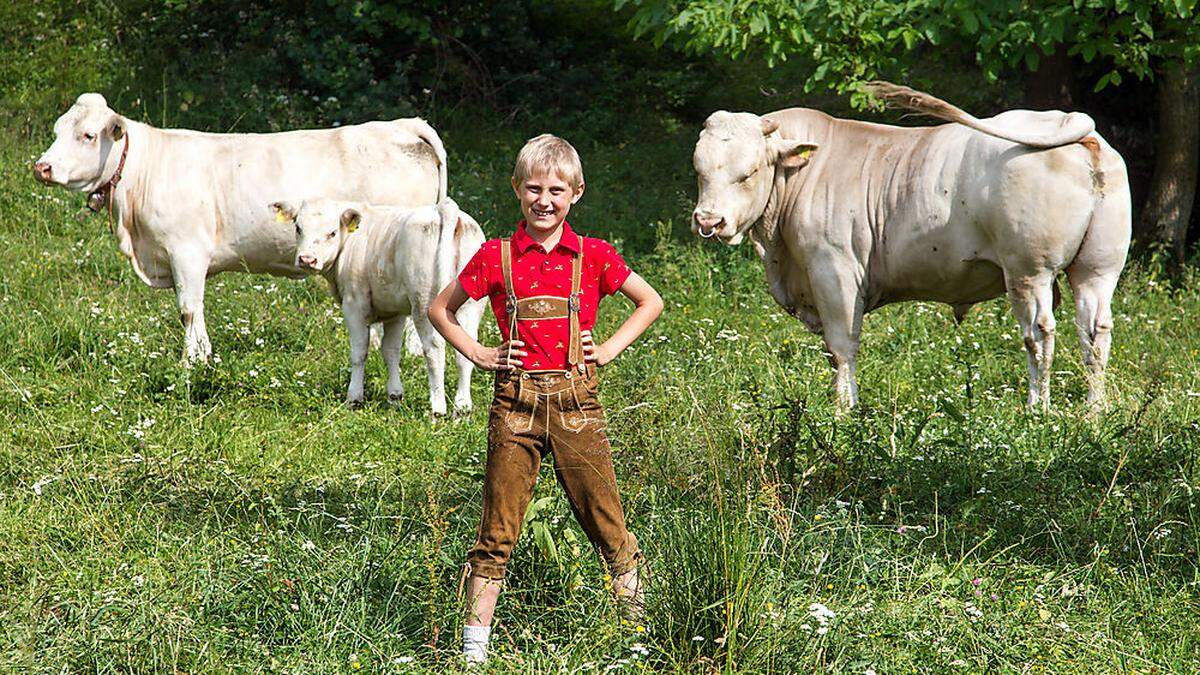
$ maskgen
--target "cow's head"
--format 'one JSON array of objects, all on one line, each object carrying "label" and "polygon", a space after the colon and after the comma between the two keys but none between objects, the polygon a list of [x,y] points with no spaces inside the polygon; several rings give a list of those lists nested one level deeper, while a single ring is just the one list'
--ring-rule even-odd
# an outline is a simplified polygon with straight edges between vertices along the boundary
[{"label": "cow's head", "polygon": [[808,161],[808,155],[818,148],[816,144],[781,138],[777,122],[749,113],[734,113],[719,111],[709,116],[700,134],[693,156],[694,167],[698,177],[699,191],[697,205],[693,213],[692,230],[704,238],[716,236],[729,245],[738,244],[748,229],[762,216],[772,189],[776,166],[802,168]]},{"label": "cow's head", "polygon": [[118,143],[127,131],[127,120],[109,108],[103,96],[97,93],[86,93],[79,96],[69,110],[59,117],[54,126],[55,141],[34,164],[34,177],[43,183],[65,187],[71,191],[90,192],[103,184],[116,172],[122,149]]},{"label": "cow's head", "polygon": [[361,220],[361,215],[359,211],[343,203],[325,201],[303,202],[298,209],[286,202],[274,202],[270,207],[277,221],[292,224],[295,229],[297,245],[295,264],[298,268],[319,272],[325,271],[336,261],[341,251],[345,237],[356,230]]}]

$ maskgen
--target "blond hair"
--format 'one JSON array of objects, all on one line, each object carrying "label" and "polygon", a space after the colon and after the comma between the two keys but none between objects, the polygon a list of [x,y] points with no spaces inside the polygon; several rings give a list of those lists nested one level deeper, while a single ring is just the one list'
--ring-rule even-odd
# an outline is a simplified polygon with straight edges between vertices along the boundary
[{"label": "blond hair", "polygon": [[536,174],[556,175],[571,185],[577,191],[583,183],[583,172],[580,158],[574,147],[564,139],[551,134],[542,134],[527,141],[518,154],[512,179],[519,184]]}]

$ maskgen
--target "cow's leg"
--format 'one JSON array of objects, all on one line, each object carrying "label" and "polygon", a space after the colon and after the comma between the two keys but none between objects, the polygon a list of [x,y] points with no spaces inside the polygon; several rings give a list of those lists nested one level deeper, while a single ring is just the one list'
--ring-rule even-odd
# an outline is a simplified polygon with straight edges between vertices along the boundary
[{"label": "cow's leg", "polygon": [[1106,406],[1105,372],[1111,349],[1111,334],[1113,327],[1111,303],[1117,280],[1117,274],[1095,275],[1069,269],[1068,276],[1074,294],[1076,313],[1075,323],[1081,345],[1088,387],[1088,403],[1094,410]]},{"label": "cow's leg", "polygon": [[445,341],[437,332],[429,321],[424,311],[417,311],[413,317],[413,323],[421,343],[423,355],[426,363],[431,410],[434,415],[445,415],[447,410],[444,386],[445,346]]},{"label": "cow's leg", "polygon": [[404,332],[408,317],[399,316],[382,324],[381,352],[387,368],[388,376],[386,388],[389,402],[397,404],[403,399],[404,389],[400,374],[400,364],[404,343]]},{"label": "cow's leg", "polygon": [[1113,324],[1111,308],[1112,299],[1119,276],[1124,266],[1130,239],[1131,207],[1123,173],[1106,172],[1107,191],[1094,211],[1083,243],[1067,270],[1067,275],[1075,297],[1076,325],[1082,348],[1088,386],[1088,403],[1094,410],[1106,407],[1105,372],[1110,353]]},{"label": "cow's leg", "polygon": [[1053,296],[1054,272],[1050,271],[1033,276],[1011,277],[1006,280],[1010,302],[1021,329],[1023,341],[1026,349],[1029,380],[1028,406],[1032,409],[1049,409],[1051,371],[1055,341],[1055,320],[1053,314]]},{"label": "cow's leg", "polygon": [[210,257],[207,253],[191,250],[175,252],[171,259],[171,264],[173,279],[181,321],[185,332],[185,343],[182,360],[188,365],[199,362],[206,362],[211,355],[211,345],[207,334],[204,316],[204,292]]},{"label": "cow's leg", "polygon": [[[471,360],[461,353],[455,350],[458,379],[454,403],[456,412],[461,413],[469,412],[473,406],[471,391],[471,379],[475,365]],[[457,315],[460,324],[472,339],[477,339],[479,327],[485,306],[482,302],[472,301],[465,304],[459,311]]]},{"label": "cow's leg", "polygon": [[361,312],[351,305],[344,303],[343,308],[345,323],[349,337],[350,359],[350,377],[346,399],[347,405],[354,407],[363,404],[365,399],[364,394],[365,363],[369,349],[370,339],[370,323]]},{"label": "cow's leg", "polygon": [[815,265],[809,278],[831,364],[835,371],[833,384],[838,412],[844,412],[857,405],[856,358],[860,340],[863,304],[858,285],[851,272],[858,264],[853,261],[831,261],[826,264]]}]

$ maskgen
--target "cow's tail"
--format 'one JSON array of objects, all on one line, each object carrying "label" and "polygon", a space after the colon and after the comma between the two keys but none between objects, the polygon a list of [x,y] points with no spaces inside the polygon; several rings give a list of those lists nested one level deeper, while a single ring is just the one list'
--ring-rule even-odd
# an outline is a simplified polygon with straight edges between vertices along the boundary
[{"label": "cow's tail", "polygon": [[454,281],[457,271],[457,249],[455,233],[459,226],[460,210],[454,199],[444,198],[439,203],[437,207],[440,228],[437,246],[435,265],[435,276],[438,293]]},{"label": "cow's tail", "polygon": [[864,85],[864,89],[890,106],[906,109],[918,113],[961,124],[986,134],[1035,148],[1052,148],[1081,141],[1095,130],[1095,123],[1089,115],[1075,112],[1065,114],[1059,127],[1047,133],[1027,132],[1004,128],[979,119],[951,104],[926,93],[884,81],[874,81]]},{"label": "cow's tail", "polygon": [[[438,234],[434,262],[432,285],[427,296],[427,302],[432,303],[433,299],[454,280],[457,272],[456,259],[455,231],[459,227],[460,215],[459,207],[452,199],[444,198],[436,206],[438,221]],[[424,353],[420,338],[411,322],[406,324],[404,333],[407,353],[415,355]]]},{"label": "cow's tail", "polygon": [[416,133],[419,138],[431,147],[437,157],[439,185],[437,203],[439,204],[448,197],[448,175],[446,150],[436,130],[424,120],[420,118],[413,118]]}]

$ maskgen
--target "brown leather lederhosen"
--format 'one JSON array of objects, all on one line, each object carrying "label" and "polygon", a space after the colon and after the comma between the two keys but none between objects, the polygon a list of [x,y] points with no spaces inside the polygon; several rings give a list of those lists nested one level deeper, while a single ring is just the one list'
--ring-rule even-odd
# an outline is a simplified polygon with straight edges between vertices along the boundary
[{"label": "brown leather lederhosen", "polygon": [[489,413],[488,449],[481,518],[477,539],[468,556],[468,569],[473,575],[502,579],[520,529],[544,455],[553,454],[556,477],[566,495],[572,511],[594,547],[598,549],[614,577],[633,568],[641,557],[636,537],[627,530],[612,463],[611,449],[606,433],[604,410],[597,399],[598,381],[595,365],[586,365],[580,333],[580,304],[583,238],[574,257],[571,290],[569,297],[545,296],[517,298],[512,283],[512,258],[509,240],[501,240],[501,258],[509,320],[508,338],[517,338],[517,321],[570,318],[570,342],[567,369],[531,371],[515,370],[497,372],[494,398]]}]

